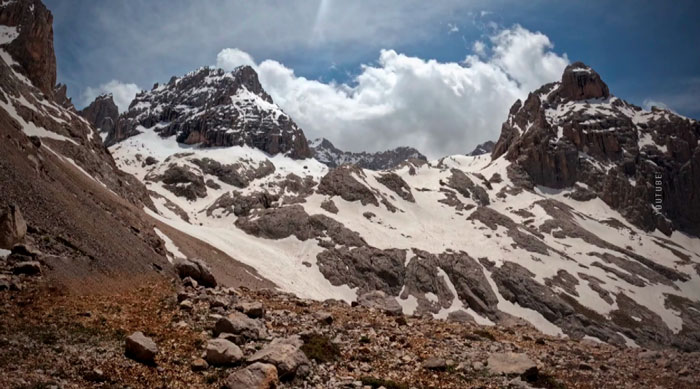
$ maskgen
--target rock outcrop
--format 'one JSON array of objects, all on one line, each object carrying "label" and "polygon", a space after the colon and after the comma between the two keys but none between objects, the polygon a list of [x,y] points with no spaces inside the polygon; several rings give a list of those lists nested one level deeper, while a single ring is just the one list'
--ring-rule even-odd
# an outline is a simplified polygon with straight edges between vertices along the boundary
[{"label": "rock outcrop", "polygon": [[115,130],[116,124],[119,118],[119,112],[111,94],[105,94],[99,96],[91,103],[78,113],[87,120],[99,131],[103,138]]},{"label": "rock outcrop", "polygon": [[0,249],[11,249],[14,245],[22,242],[27,231],[27,224],[18,207],[14,205],[10,205],[0,213]]}]

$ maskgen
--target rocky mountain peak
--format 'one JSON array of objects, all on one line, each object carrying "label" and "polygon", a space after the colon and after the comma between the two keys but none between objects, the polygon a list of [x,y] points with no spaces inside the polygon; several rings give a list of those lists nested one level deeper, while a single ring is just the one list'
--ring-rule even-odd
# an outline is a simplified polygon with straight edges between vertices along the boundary
[{"label": "rocky mountain peak", "polygon": [[175,137],[176,142],[204,147],[224,147],[245,145],[257,148],[271,154],[281,153],[297,159],[307,158],[311,156],[304,133],[262,88],[255,70],[249,66],[241,66],[231,72],[205,67],[189,73],[182,77],[174,77],[166,84],[154,86],[153,90],[140,92],[132,102],[128,111],[122,114],[116,127],[106,138],[106,144],[111,145],[150,129],[165,138]]},{"label": "rocky mountain peak", "polygon": [[[655,109],[647,111],[612,95],[598,73],[578,61],[565,69],[561,82],[547,84],[530,94],[524,103],[517,101],[512,107],[492,155],[494,159],[504,156],[525,172],[533,184],[556,188],[567,188],[582,183],[608,204],[619,211],[633,223],[647,230],[658,228],[667,233],[676,228],[695,231],[700,223],[700,206],[691,206],[694,191],[700,184],[700,177],[695,173],[700,167],[700,149],[696,141],[700,136],[700,123],[665,110]],[[657,208],[651,205],[661,203],[662,207]]]},{"label": "rocky mountain peak", "polygon": [[310,142],[310,148],[314,158],[328,167],[334,168],[346,164],[352,164],[364,169],[375,170],[384,170],[391,169],[410,159],[422,160],[424,161],[428,159],[416,149],[411,147],[398,147],[394,149],[374,153],[362,152],[350,152],[341,150],[336,147],[326,138],[318,138]]},{"label": "rocky mountain peak", "polygon": [[110,132],[114,131],[115,126],[119,116],[118,108],[113,99],[112,94],[102,94],[95,99],[92,103],[78,113],[95,126],[103,136],[107,136]]},{"label": "rocky mountain peak", "polygon": [[560,84],[555,94],[565,99],[572,100],[582,100],[600,98],[608,98],[610,94],[608,87],[602,80],[599,74],[590,67],[581,62],[575,62],[565,68]]},{"label": "rocky mountain peak", "polygon": [[494,148],[495,144],[493,141],[489,140],[478,145],[475,148],[472,152],[467,155],[471,156],[475,156],[479,155],[488,154],[492,152]]},{"label": "rocky mountain peak", "polygon": [[56,82],[56,61],[53,44],[53,17],[50,11],[44,6],[40,0],[11,0],[0,3],[0,24],[2,28],[0,32],[0,45],[14,60],[12,66],[18,69],[29,78],[35,86],[48,96],[52,96]]}]

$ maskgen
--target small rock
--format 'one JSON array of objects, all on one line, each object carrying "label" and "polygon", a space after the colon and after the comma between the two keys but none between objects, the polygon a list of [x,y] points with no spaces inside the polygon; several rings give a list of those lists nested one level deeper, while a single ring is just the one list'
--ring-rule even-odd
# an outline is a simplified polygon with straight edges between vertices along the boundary
[{"label": "small rock", "polygon": [[422,365],[424,369],[439,371],[443,371],[447,369],[447,363],[444,359],[436,357],[431,357],[424,361]]},{"label": "small rock", "polygon": [[230,389],[274,389],[278,387],[279,383],[277,372],[277,370],[274,365],[262,363],[255,363],[245,368],[237,371],[229,375],[225,382],[225,388]]},{"label": "small rock", "polygon": [[180,302],[179,307],[183,310],[190,311],[193,309],[193,305],[192,301],[188,300],[183,300],[185,301]]},{"label": "small rock", "polygon": [[98,368],[94,368],[94,369],[84,374],[84,378],[88,381],[95,382],[103,382],[107,380],[106,376],[102,370]]},{"label": "small rock", "polygon": [[268,334],[264,324],[260,321],[249,317],[239,312],[234,312],[226,317],[221,318],[216,322],[214,330],[214,335],[217,336],[222,333],[230,333],[236,335],[240,335],[246,338],[255,340],[267,338]]},{"label": "small rock", "polygon": [[593,369],[594,368],[590,365],[585,363],[580,363],[578,367],[580,371],[581,370],[588,371],[592,371]]},{"label": "small rock", "polygon": [[208,369],[209,365],[206,360],[205,360],[201,358],[197,358],[192,361],[191,366],[192,371],[197,371],[195,372],[202,371]]},{"label": "small rock", "polygon": [[126,338],[126,356],[144,364],[154,364],[154,359],[158,352],[158,348],[154,341],[150,338],[145,336],[141,331],[134,333]]},{"label": "small rock", "polygon": [[251,318],[264,318],[265,310],[263,304],[260,302],[242,302],[238,304],[235,309],[242,312]]},{"label": "small rock", "polygon": [[320,311],[314,314],[314,315],[317,321],[322,324],[329,325],[333,323],[333,317],[331,313],[324,311]]}]

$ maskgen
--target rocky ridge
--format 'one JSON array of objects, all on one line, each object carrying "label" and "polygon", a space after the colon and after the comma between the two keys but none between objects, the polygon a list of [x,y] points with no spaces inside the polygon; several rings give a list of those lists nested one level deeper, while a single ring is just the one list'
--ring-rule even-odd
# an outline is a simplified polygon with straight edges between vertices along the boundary
[{"label": "rocky ridge", "polygon": [[334,168],[346,164],[353,164],[363,169],[376,170],[388,170],[393,168],[408,160],[413,159],[426,161],[428,159],[416,149],[409,147],[399,147],[394,149],[376,153],[343,151],[337,148],[328,140],[324,138],[318,138],[309,143],[310,148],[314,158],[330,168]]}]

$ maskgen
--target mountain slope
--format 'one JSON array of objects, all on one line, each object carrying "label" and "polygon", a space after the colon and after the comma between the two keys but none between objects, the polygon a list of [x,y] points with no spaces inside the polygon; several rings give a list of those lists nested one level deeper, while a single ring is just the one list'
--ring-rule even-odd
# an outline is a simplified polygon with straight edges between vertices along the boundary
[{"label": "mountain slope", "polygon": [[[700,238],[668,229],[661,231],[641,228],[633,216],[595,195],[595,188],[560,174],[563,164],[550,166],[555,181],[542,181],[525,157],[515,157],[516,150],[526,157],[535,152],[514,127],[528,111],[515,104],[493,156],[453,156],[434,161],[409,160],[391,171],[372,171],[349,165],[332,169],[314,160],[294,160],[279,154],[271,157],[257,149],[244,146],[216,149],[189,146],[159,135],[164,124],[153,123],[135,135],[110,147],[119,167],[139,177],[151,191],[158,212],[152,215],[162,222],[211,244],[254,268],[285,291],[316,299],[337,298],[352,302],[365,293],[379,290],[396,297],[404,313],[431,314],[442,319],[454,313],[485,325],[509,322],[520,316],[545,333],[600,340],[621,345],[655,347],[672,345],[685,350],[700,349]],[[561,87],[558,117],[579,117],[578,108],[602,104],[621,106],[610,97],[580,102],[571,98],[591,98],[584,93],[609,93],[599,82],[598,87],[583,86],[584,97]],[[639,118],[665,118],[680,131],[697,123],[662,113],[631,109]],[[605,167],[611,158],[588,145],[582,159]],[[523,124],[523,129],[545,128],[545,113]],[[643,129],[652,139],[662,136],[665,127]],[[589,172],[604,183],[606,168]],[[566,86],[572,68],[567,69],[560,84]],[[657,148],[653,145],[644,145],[643,151]]]},{"label": "mountain slope", "polygon": [[[165,261],[165,248],[140,208],[153,206],[144,186],[133,177],[120,171],[92,127],[76,113],[72,106],[68,108],[52,100],[45,82],[55,80],[55,67],[49,66],[53,61],[52,43],[35,39],[51,39],[51,15],[39,1],[3,3],[0,7],[2,38],[0,68],[0,148],[0,214],[12,204],[24,215],[28,231],[23,243],[41,254],[39,258],[47,275],[78,289],[102,289],[111,284],[133,284],[144,278],[159,277],[154,265],[163,268]],[[31,64],[27,63],[26,56],[32,56]],[[119,275],[123,276],[130,281],[119,280]],[[37,69],[41,63],[48,66]],[[20,255],[14,260],[25,258]]]},{"label": "mountain slope", "polygon": [[334,168],[346,164],[353,164],[363,169],[376,170],[386,170],[391,169],[410,159],[426,160],[427,158],[416,149],[409,147],[399,147],[394,149],[376,153],[360,152],[358,153],[339,150],[331,142],[324,138],[319,138],[310,142],[311,151],[314,158],[329,167]]}]

